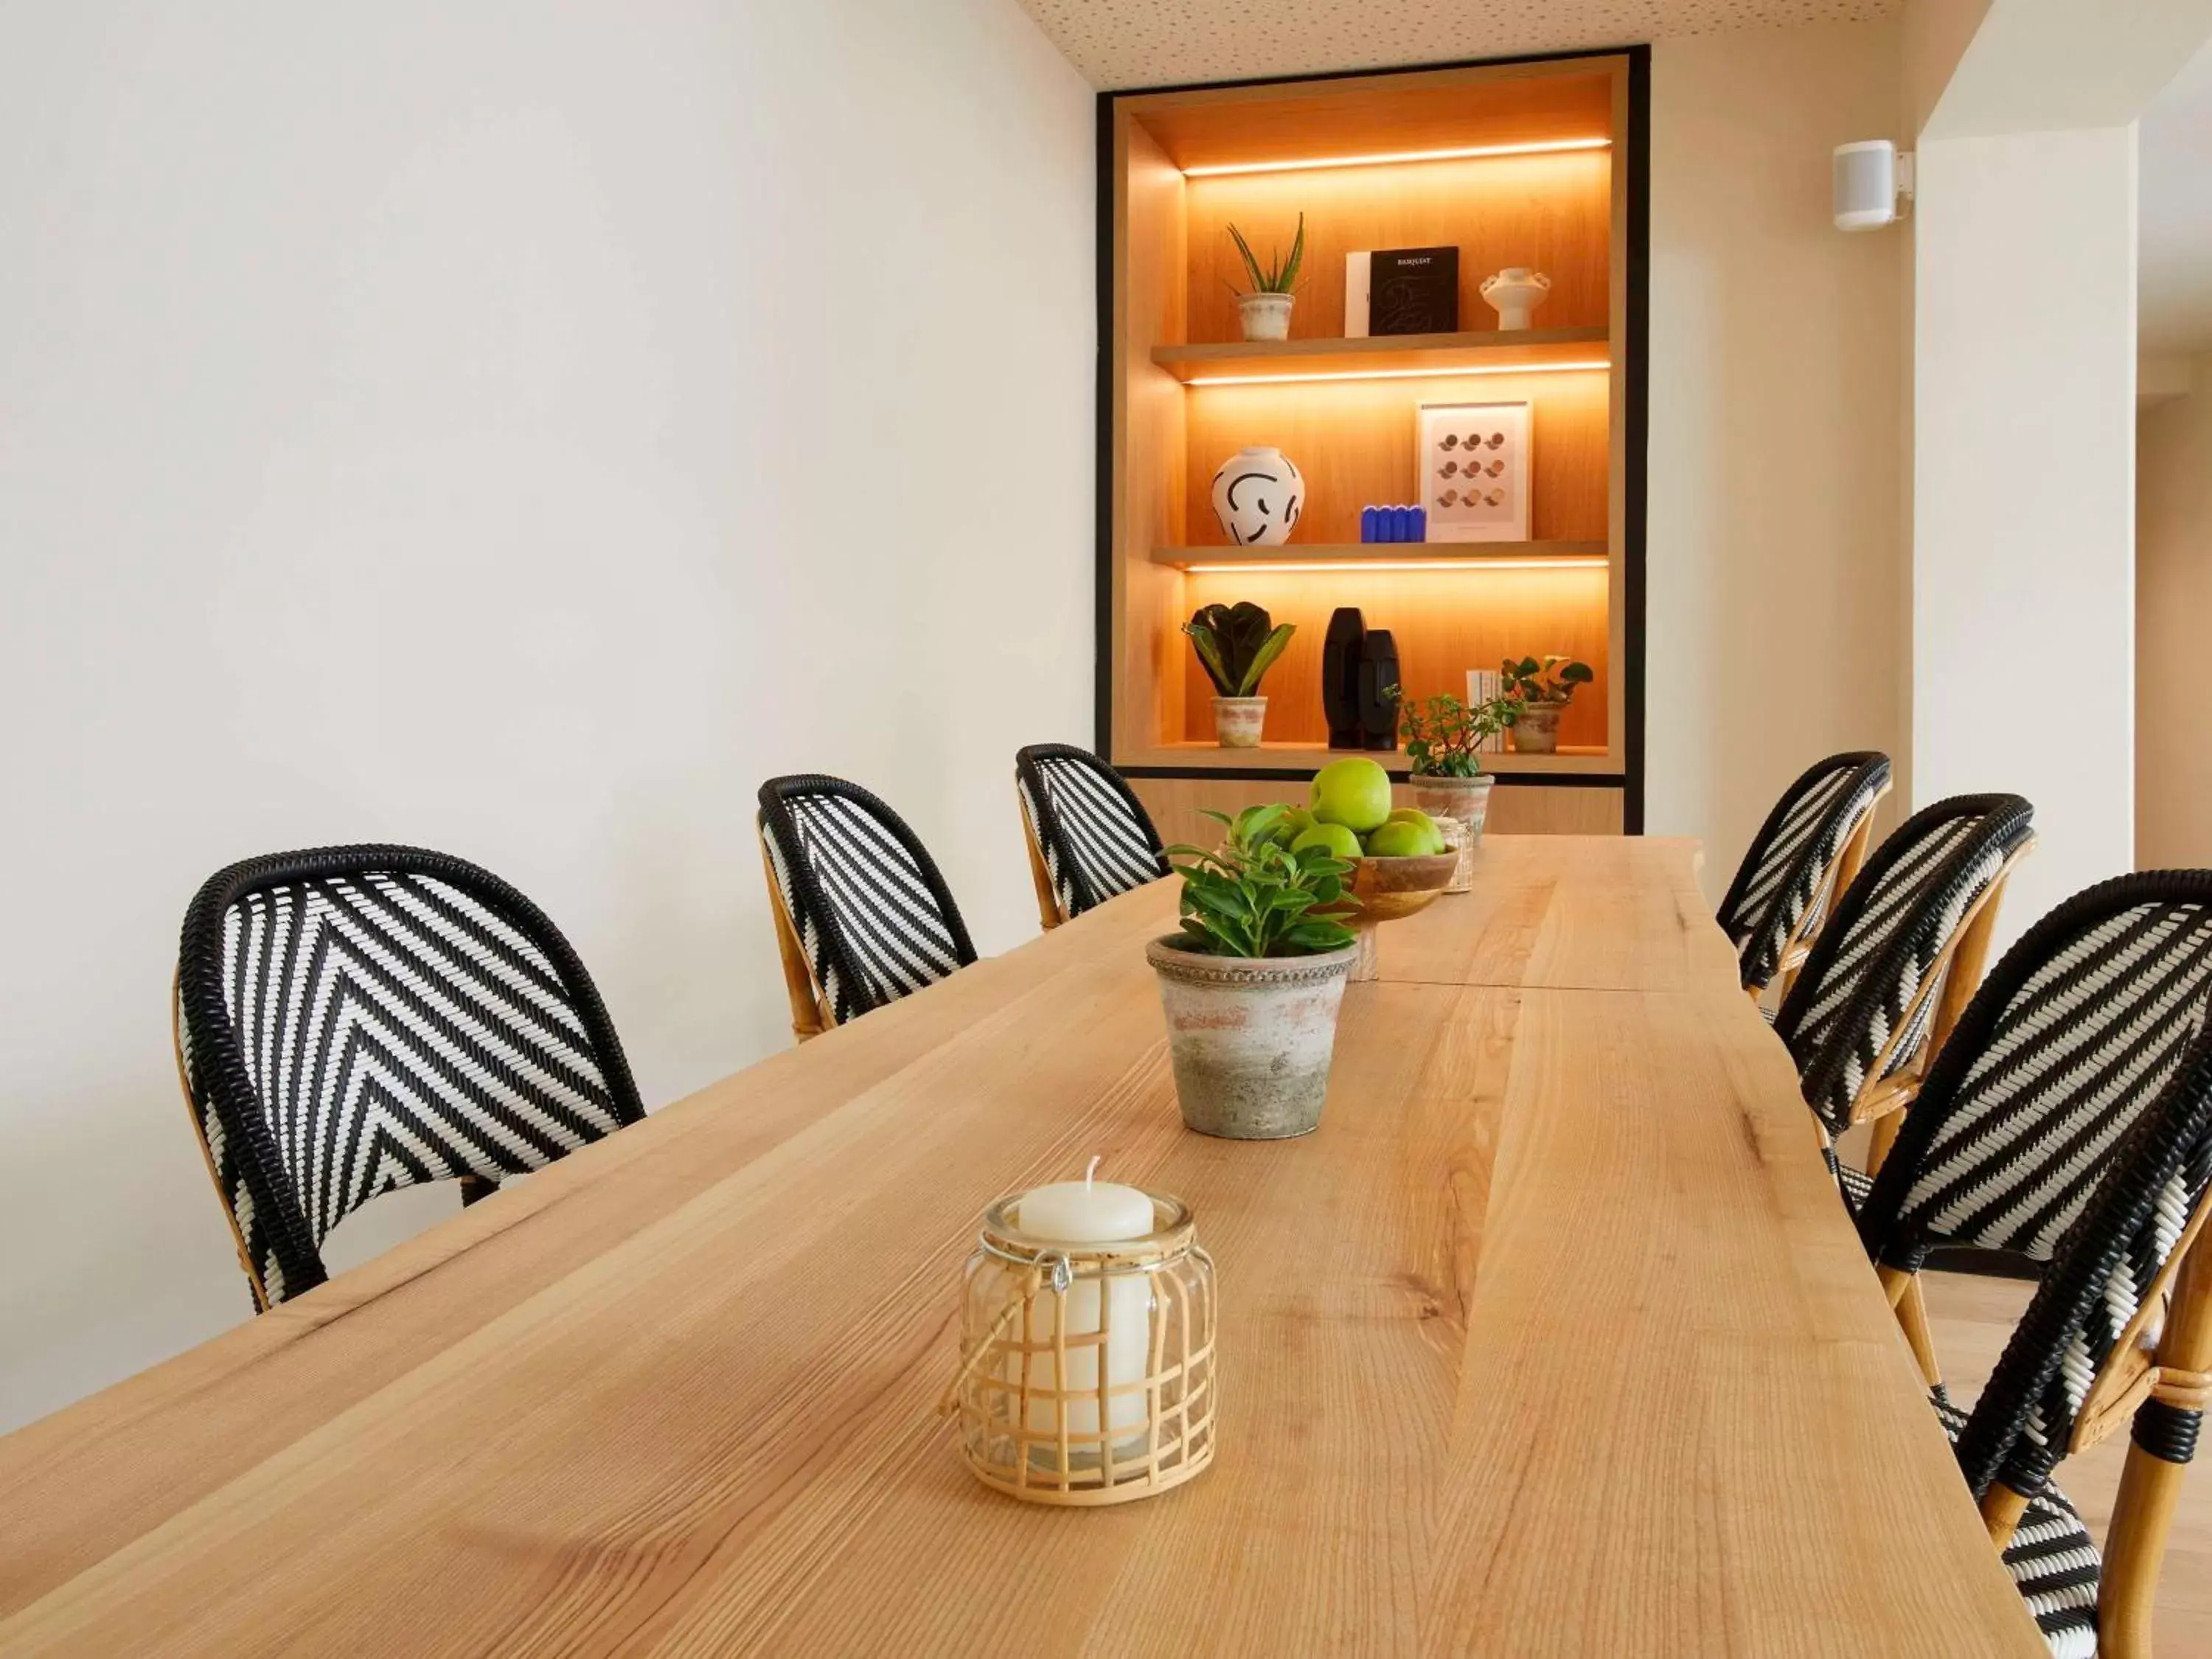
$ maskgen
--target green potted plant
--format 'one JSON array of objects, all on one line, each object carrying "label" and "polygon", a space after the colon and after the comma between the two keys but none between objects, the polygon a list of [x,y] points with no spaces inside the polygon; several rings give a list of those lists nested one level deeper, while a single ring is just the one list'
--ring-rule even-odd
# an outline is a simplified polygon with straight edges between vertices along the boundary
[{"label": "green potted plant", "polygon": [[1310,1133],[1317,1126],[1326,1091],[1344,985],[1358,953],[1354,935],[1340,921],[1319,912],[1345,906],[1351,865],[1322,846],[1292,848],[1277,834],[1288,807],[1275,805],[1250,807],[1237,817],[1207,811],[1227,832],[1220,848],[1209,851],[1185,845],[1167,849],[1182,878],[1180,932],[1150,943],[1146,955],[1158,978],[1179,1104],[1188,1127],[1231,1139],[1282,1139]]},{"label": "green potted plant", "polygon": [[[1419,701],[1401,700],[1401,721],[1409,766],[1409,785],[1415,807],[1434,818],[1449,817],[1465,827],[1468,850],[1480,844],[1493,779],[1483,771],[1480,747],[1486,740],[1514,726],[1524,705],[1516,698],[1504,696],[1472,705],[1447,692]],[[1386,696],[1401,696],[1395,686]],[[1463,859],[1462,875],[1470,874]]]},{"label": "green potted plant", "polygon": [[1280,341],[1287,338],[1296,283],[1304,252],[1304,215],[1299,213],[1297,229],[1287,257],[1272,247],[1268,264],[1262,265],[1245,237],[1232,222],[1226,228],[1245,268],[1249,288],[1237,295],[1243,337],[1248,341]]},{"label": "green potted plant", "polygon": [[1274,624],[1267,611],[1255,604],[1242,602],[1233,605],[1213,605],[1201,607],[1182,628],[1215,689],[1214,710],[1218,743],[1223,747],[1257,747],[1263,732],[1267,698],[1257,694],[1263,675],[1277,661],[1296,630],[1294,624]]},{"label": "green potted plant", "polygon": [[1578,686],[1590,683],[1595,677],[1589,666],[1559,654],[1547,654],[1540,662],[1534,658],[1506,659],[1500,669],[1506,696],[1520,704],[1512,728],[1516,750],[1527,753],[1555,753],[1559,719]]}]

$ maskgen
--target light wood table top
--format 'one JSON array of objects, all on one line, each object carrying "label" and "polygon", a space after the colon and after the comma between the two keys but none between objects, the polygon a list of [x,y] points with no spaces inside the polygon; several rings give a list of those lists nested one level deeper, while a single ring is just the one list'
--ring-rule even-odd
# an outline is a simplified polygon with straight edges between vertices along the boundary
[{"label": "light wood table top", "polygon": [[[1479,887],[1385,931],[1382,981],[1348,990],[1323,1127],[1296,1143],[1221,1143],[1180,1127],[1144,939],[1171,924],[1173,890],[1159,884],[675,1105],[203,1347],[0,1441],[0,1651],[251,1655],[449,1653],[1315,1654],[2038,1656],[2044,1649],[1990,1547],[1889,1313],[1817,1156],[1786,1055],[1735,985],[1725,945],[1697,907],[1691,848],[1552,839],[1492,843]],[[990,1197],[1077,1170],[1097,1152],[1109,1176],[1182,1195],[1220,1269],[1219,1455],[1188,1487],[1108,1511],[1050,1511],[993,1495],[969,1476],[934,1407],[954,1363],[955,1277]]]}]

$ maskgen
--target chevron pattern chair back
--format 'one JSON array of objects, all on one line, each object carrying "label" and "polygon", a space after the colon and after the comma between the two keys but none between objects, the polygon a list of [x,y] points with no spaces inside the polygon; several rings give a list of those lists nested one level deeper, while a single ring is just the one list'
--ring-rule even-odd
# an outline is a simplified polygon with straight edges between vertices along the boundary
[{"label": "chevron pattern chair back", "polygon": [[1994,902],[2013,864],[2032,842],[2033,807],[2018,795],[1955,796],[1921,810],[1886,839],[1840,900],[1776,1018],[1775,1026],[1798,1065],[1803,1097],[1832,1135],[1849,1127],[1869,1089],[1919,1063],[1934,1022],[1936,994],[1957,942],[1982,905]]},{"label": "chevron pattern chair back", "polygon": [[[2048,1479],[2059,1459],[2110,1434],[2132,1411],[2136,1443],[2120,1497],[2124,1510],[2191,1461],[2212,1357],[2212,1271],[2181,1272],[2203,1218],[2212,1164],[2212,871],[2141,872],[2092,887],[2051,913],[2008,951],[1971,1002],[1929,1076],[1857,1217],[1862,1237],[1897,1297],[1936,1244],[1961,1243],[2019,1252],[2045,1264],[2039,1288],[1972,1413],[1947,1413],[1964,1471],[1986,1508],[2014,1513],[2006,1559],[2058,1653],[2096,1651],[2101,1567],[2076,1515]],[[2131,1599],[2148,1603],[2159,1553],[2143,1531],[2156,1516],[2114,1516],[2112,1568]]]},{"label": "chevron pattern chair back", "polygon": [[417,1182],[458,1177],[477,1192],[504,1176],[538,1169],[644,1115],[620,1044],[589,975],[552,923],[523,896],[485,870],[433,851],[392,846],[351,846],[276,854],[236,863],[207,880],[191,902],[181,933],[175,1005],[180,1079],[258,1307],[273,1307],[325,1279],[320,1244],[342,1218],[377,1194]]},{"label": "chevron pattern chair back", "polygon": [[827,1024],[842,1024],[935,982],[977,959],[968,929],[936,864],[902,819],[884,801],[858,785],[819,774],[769,779],[759,789],[759,828],[775,891],[803,960],[797,965],[811,975]]},{"label": "chevron pattern chair back", "polygon": [[1065,744],[1035,744],[1017,751],[1016,781],[1039,889],[1040,916],[1048,930],[1121,894],[1170,873],[1160,837],[1140,802],[1119,772],[1087,750]]},{"label": "chevron pattern chair back", "polygon": [[1765,988],[1783,967],[1793,947],[1808,945],[1817,935],[1836,890],[1848,883],[1845,853],[1863,842],[1877,804],[1891,786],[1892,764],[1886,754],[1856,750],[1828,757],[1805,771],[1783,793],[1750,845],[1717,911],[1719,923],[1737,947],[1744,988],[1753,992]]}]

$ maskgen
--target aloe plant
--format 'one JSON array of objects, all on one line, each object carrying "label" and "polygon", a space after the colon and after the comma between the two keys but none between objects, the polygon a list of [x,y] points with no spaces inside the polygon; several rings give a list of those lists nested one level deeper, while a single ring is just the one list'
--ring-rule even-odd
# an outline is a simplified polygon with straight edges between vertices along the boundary
[{"label": "aloe plant", "polygon": [[1249,243],[1232,222],[1227,230],[1243,259],[1249,283],[1249,293],[1292,294],[1304,252],[1304,216],[1300,212],[1296,232],[1287,259],[1271,246],[1270,264],[1262,266]]},{"label": "aloe plant", "polygon": [[1275,625],[1265,608],[1245,601],[1231,606],[1215,605],[1201,607],[1182,628],[1220,696],[1237,699],[1255,695],[1263,676],[1279,657],[1296,631],[1294,624]]}]

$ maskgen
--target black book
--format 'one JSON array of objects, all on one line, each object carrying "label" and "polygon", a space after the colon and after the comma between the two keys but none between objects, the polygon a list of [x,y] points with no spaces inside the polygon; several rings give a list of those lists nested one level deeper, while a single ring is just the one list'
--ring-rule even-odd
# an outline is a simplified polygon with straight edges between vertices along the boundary
[{"label": "black book", "polygon": [[1459,250],[1455,246],[1373,251],[1370,256],[1369,302],[1370,335],[1381,336],[1457,331],[1458,327]]}]

